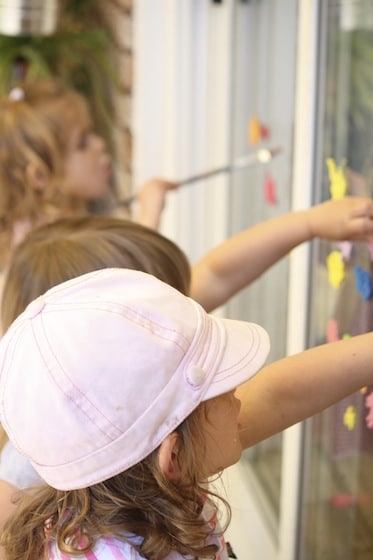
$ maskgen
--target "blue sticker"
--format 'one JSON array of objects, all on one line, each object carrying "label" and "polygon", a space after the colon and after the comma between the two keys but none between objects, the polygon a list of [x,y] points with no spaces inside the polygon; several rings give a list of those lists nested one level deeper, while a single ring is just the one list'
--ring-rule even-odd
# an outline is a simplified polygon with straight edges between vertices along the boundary
[{"label": "blue sticker", "polygon": [[364,300],[370,300],[373,294],[373,286],[371,277],[369,273],[357,265],[354,268],[355,277],[356,279],[355,286],[358,292],[360,293]]}]

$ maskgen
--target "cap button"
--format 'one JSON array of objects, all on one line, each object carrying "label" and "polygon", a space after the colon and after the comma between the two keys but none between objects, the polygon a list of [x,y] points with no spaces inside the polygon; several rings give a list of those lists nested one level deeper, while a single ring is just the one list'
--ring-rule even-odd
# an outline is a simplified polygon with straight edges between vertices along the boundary
[{"label": "cap button", "polygon": [[39,297],[30,303],[27,307],[25,311],[25,316],[29,318],[32,318],[39,314],[44,308],[46,304],[46,302],[43,296],[39,296]]},{"label": "cap button", "polygon": [[196,388],[200,388],[203,384],[206,378],[206,376],[205,372],[201,367],[197,366],[191,366],[188,371],[186,375],[186,379],[189,384],[193,387]]}]

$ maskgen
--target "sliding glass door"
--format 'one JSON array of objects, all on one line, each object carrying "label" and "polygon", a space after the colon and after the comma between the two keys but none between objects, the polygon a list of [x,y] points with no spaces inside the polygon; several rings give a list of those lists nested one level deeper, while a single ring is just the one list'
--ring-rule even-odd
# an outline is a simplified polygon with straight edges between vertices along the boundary
[{"label": "sliding glass door", "polygon": [[[363,387],[361,391],[345,399],[308,422],[306,442],[300,556],[301,560],[370,560],[373,556],[373,387]],[[365,0],[343,1],[321,2],[320,23],[319,85],[317,95],[317,139],[315,159],[315,201],[346,194],[371,196],[373,187],[373,3]],[[372,248],[363,243],[323,243],[315,244],[312,271],[309,330],[309,345],[356,335],[373,329]]]}]

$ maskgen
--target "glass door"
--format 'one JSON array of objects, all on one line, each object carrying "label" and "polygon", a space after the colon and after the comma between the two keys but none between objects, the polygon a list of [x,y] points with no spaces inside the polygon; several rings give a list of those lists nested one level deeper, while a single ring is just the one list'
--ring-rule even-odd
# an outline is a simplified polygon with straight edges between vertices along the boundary
[{"label": "glass door", "polygon": [[[299,557],[303,560],[371,560],[373,556],[373,387],[363,387],[361,391],[345,399],[308,422],[305,452],[305,465]],[[315,169],[315,201],[346,194],[371,196],[373,187],[373,3],[365,0],[320,2],[320,44]],[[313,254],[309,316],[309,345],[340,339],[373,330],[373,286],[372,247],[362,243],[347,243],[335,244],[320,242],[316,246]]]}]

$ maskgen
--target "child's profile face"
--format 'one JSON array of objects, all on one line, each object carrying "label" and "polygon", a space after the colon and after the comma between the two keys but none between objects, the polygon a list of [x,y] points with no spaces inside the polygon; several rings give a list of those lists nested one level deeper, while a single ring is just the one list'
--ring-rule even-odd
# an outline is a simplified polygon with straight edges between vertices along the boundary
[{"label": "child's profile face", "polygon": [[241,401],[235,396],[235,392],[231,391],[210,400],[206,402],[206,414],[203,427],[204,429],[206,445],[206,454],[205,463],[208,469],[207,476],[215,474],[238,461],[242,452],[242,447],[239,436],[239,428],[238,417],[241,405]]},{"label": "child's profile face", "polygon": [[65,170],[69,193],[67,193],[84,200],[95,200],[100,198],[106,194],[109,188],[112,171],[110,157],[107,151],[104,139],[92,132],[90,122],[82,122],[73,129],[65,161]]}]

